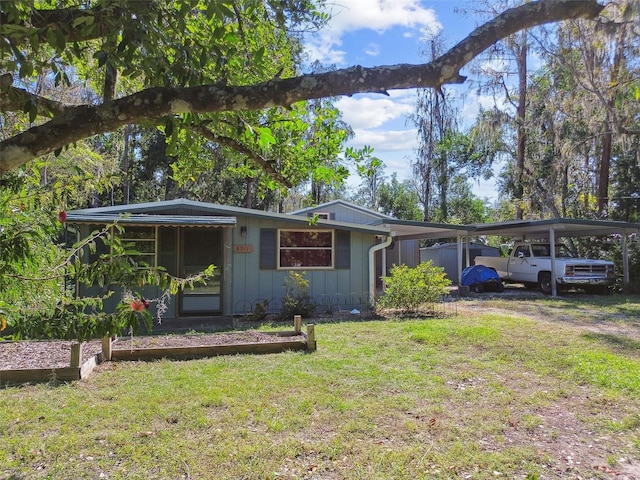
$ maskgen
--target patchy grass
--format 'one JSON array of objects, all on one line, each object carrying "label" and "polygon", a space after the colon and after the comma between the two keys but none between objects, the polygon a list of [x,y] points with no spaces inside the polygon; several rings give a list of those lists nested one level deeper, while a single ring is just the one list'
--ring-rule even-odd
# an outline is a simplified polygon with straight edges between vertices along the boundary
[{"label": "patchy grass", "polygon": [[259,356],[234,356],[182,362],[120,363],[102,365],[85,381],[59,386],[38,385],[0,390],[2,438],[0,473],[15,478],[145,478],[288,479],[610,478],[614,474],[633,476],[640,472],[640,370],[638,338],[582,328],[577,324],[634,324],[640,311],[640,300],[629,298],[617,306],[611,297],[588,307],[592,320],[575,317],[566,299],[534,301],[510,311],[498,300],[461,304],[456,318],[332,323],[315,326],[319,349],[314,353],[289,353]]}]

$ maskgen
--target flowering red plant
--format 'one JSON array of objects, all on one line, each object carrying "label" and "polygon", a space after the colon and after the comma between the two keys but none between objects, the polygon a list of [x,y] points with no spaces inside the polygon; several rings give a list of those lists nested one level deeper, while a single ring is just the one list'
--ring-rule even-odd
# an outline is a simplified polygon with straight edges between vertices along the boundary
[{"label": "flowering red plant", "polygon": [[129,303],[133,311],[142,312],[146,309],[145,302],[137,298],[135,299]]},{"label": "flowering red plant", "polygon": [[66,211],[62,210],[60,210],[58,214],[58,220],[63,223],[65,222],[67,218],[67,214]]}]

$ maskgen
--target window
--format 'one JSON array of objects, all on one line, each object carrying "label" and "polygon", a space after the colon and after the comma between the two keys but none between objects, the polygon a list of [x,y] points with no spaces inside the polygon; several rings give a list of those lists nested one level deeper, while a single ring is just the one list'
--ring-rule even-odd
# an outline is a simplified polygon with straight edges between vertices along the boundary
[{"label": "window", "polygon": [[334,264],[333,257],[333,231],[329,230],[308,230],[304,231],[288,230],[280,230],[278,247],[279,253],[279,262],[278,266],[281,268],[333,268]]},{"label": "window", "polygon": [[141,266],[147,266],[156,267],[156,234],[155,227],[138,227],[126,226],[121,235],[122,244],[128,244],[126,245],[139,253],[131,257],[135,262]]},{"label": "window", "polygon": [[531,249],[534,257],[546,257],[550,256],[549,247],[548,245],[532,245]]}]

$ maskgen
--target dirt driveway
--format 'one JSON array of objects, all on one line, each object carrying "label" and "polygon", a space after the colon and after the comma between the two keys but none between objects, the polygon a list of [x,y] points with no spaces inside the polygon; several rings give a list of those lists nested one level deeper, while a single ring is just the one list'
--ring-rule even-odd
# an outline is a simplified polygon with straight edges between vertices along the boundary
[{"label": "dirt driveway", "polygon": [[640,297],[625,297],[616,295],[604,296],[589,295],[579,292],[565,292],[554,298],[535,290],[529,290],[517,285],[508,285],[502,293],[493,293],[471,294],[459,298],[457,304],[458,312],[494,312],[507,315],[516,314],[544,323],[557,324],[603,335],[611,335],[622,336],[640,342]]},{"label": "dirt driveway", "polygon": [[[637,450],[615,433],[595,434],[587,420],[598,418],[600,422],[620,422],[623,418],[640,420],[636,407],[613,397],[595,397],[585,384],[562,400],[536,412],[540,422],[536,429],[512,428],[506,436],[509,443],[534,445],[541,453],[556,459],[552,468],[556,476],[551,478],[640,480],[640,456],[629,453]],[[568,292],[554,299],[539,292],[508,286],[503,293],[470,294],[456,301],[458,315],[491,314],[524,317],[540,323],[574,329],[581,335],[593,335],[609,344],[614,349],[621,348],[628,357],[640,359],[640,297],[602,296],[587,295],[577,292]],[[591,475],[578,474],[587,464],[592,467]]]}]

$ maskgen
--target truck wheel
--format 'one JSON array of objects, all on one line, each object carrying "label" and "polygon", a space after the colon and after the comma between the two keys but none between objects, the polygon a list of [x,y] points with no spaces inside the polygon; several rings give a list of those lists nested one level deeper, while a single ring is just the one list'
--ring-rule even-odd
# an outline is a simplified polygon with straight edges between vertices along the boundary
[{"label": "truck wheel", "polygon": [[547,294],[551,294],[552,292],[551,275],[549,272],[544,272],[539,275],[539,286],[543,293]]},{"label": "truck wheel", "polygon": [[496,288],[496,292],[500,293],[503,292],[504,292],[505,288],[503,284],[501,283],[499,283]]},{"label": "truck wheel", "polygon": [[475,293],[482,293],[484,292],[484,288],[482,284],[479,283],[479,284],[474,285],[473,289]]}]

